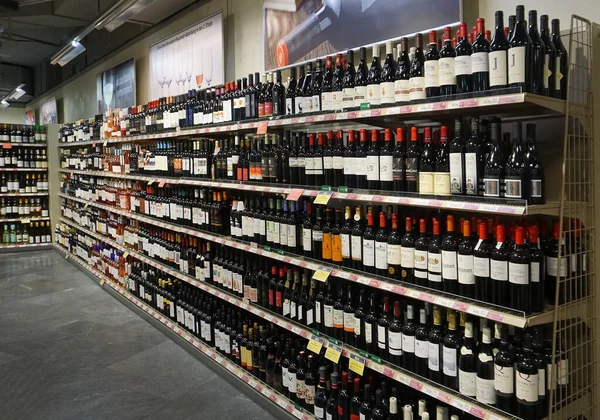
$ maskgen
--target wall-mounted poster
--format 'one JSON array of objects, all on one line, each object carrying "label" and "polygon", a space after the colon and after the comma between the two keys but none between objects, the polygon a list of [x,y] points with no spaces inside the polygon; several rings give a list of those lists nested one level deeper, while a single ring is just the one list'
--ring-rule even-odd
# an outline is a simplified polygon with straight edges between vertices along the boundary
[{"label": "wall-mounted poster", "polygon": [[218,13],[156,44],[150,46],[150,73],[151,77],[150,90],[150,98],[158,98],[186,93],[192,89],[204,89],[208,87],[224,84],[224,58],[222,12]]},{"label": "wall-mounted poster", "polygon": [[297,6],[294,12],[284,11],[280,8],[269,8],[266,1],[265,20],[265,69],[281,67],[334,53],[399,37],[459,22],[461,14],[461,0],[298,0],[294,2]]},{"label": "wall-mounted poster", "polygon": [[54,97],[49,100],[41,105],[40,110],[41,125],[53,124],[58,123],[57,108],[56,98]]},{"label": "wall-mounted poster", "polygon": [[28,110],[30,111],[26,111],[24,115],[24,124],[27,125],[35,125],[35,111],[33,110]]},{"label": "wall-mounted poster", "polygon": [[132,57],[126,61],[102,73],[98,74],[97,81],[97,91],[98,113],[103,114],[110,109],[117,109],[131,107],[136,104],[135,96],[136,92],[135,67],[135,62]]}]

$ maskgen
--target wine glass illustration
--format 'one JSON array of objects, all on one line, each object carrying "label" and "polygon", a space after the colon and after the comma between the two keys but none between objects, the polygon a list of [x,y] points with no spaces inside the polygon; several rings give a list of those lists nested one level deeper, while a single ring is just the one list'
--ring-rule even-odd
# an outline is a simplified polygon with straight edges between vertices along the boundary
[{"label": "wine glass illustration", "polygon": [[195,66],[196,66],[196,84],[199,90],[201,87],[204,79],[203,68],[204,63],[203,58],[203,49],[201,46],[199,49],[199,53],[196,55],[197,59]]},{"label": "wine glass illustration", "polygon": [[[178,94],[185,90],[185,85],[184,87],[185,81],[185,40],[183,40],[176,44],[175,52],[176,56],[176,61],[178,69],[177,70],[178,77],[177,81],[178,89]],[[179,88],[179,84],[181,84],[181,89]]]},{"label": "wine glass illustration", "polygon": [[191,37],[187,37],[186,40],[184,55],[185,59],[185,77],[187,81],[187,88],[189,91],[190,87],[194,60],[194,56],[193,45]]},{"label": "wine glass illustration", "polygon": [[151,60],[152,60],[152,66],[153,76],[157,82],[160,87],[161,91],[161,95],[159,96],[164,96],[164,91],[165,79],[163,74],[165,69],[160,65],[161,61],[162,51],[157,49],[156,53]]},{"label": "wine glass illustration", "polygon": [[163,60],[163,65],[165,69],[164,78],[165,82],[167,86],[167,96],[170,96],[170,86],[173,80],[172,65],[173,53],[171,48],[166,47],[165,50]]},{"label": "wine glass illustration", "polygon": [[204,74],[206,78],[207,85],[209,88],[213,77],[213,66],[212,47],[207,47],[206,50],[207,51],[206,56],[206,61],[205,65]]},{"label": "wine glass illustration", "polygon": [[114,93],[114,75],[112,71],[109,71],[104,73],[103,88],[103,97],[105,105],[105,111],[110,109]]}]

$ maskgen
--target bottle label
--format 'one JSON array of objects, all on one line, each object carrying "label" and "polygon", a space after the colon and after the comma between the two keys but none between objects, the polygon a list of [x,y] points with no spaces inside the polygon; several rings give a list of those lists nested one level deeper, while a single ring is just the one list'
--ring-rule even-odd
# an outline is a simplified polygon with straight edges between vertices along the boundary
[{"label": "bottle label", "polygon": [[476,372],[468,372],[463,370],[459,370],[459,392],[463,395],[471,397],[476,397]]},{"label": "bottle label", "polygon": [[351,157],[344,157],[343,159],[344,171],[344,175],[354,175],[354,162],[355,158]]},{"label": "bottle label", "polygon": [[429,370],[436,372],[440,371],[439,370],[439,344],[437,344],[429,342],[428,345],[428,366]]},{"label": "bottle label", "polygon": [[390,155],[381,155],[379,158],[379,177],[380,181],[393,182],[393,157]]},{"label": "bottle label", "polygon": [[[428,270],[430,274],[430,278],[431,277],[431,273],[441,273],[442,269],[442,258],[441,254],[437,253],[433,253],[429,252],[428,255],[427,262],[428,260]],[[441,277],[440,279],[435,281],[441,281]]]},{"label": "bottle label", "polygon": [[394,82],[395,102],[397,103],[410,102],[410,87],[409,80],[397,80]]},{"label": "bottle label", "polygon": [[429,60],[424,62],[425,78],[425,88],[432,87],[439,87],[440,83],[439,82],[439,64],[438,60]]},{"label": "bottle label", "polygon": [[401,264],[401,252],[402,248],[401,245],[397,244],[388,244],[387,247],[387,264],[390,265],[400,266]]},{"label": "bottle label", "polygon": [[458,276],[457,271],[457,253],[454,251],[446,251],[442,250],[442,278],[449,280],[457,280]]},{"label": "bottle label", "polygon": [[520,46],[518,47],[513,47],[508,50],[509,59],[508,68],[508,84],[521,83],[525,83],[526,67],[526,46]]},{"label": "bottle label", "polygon": [[320,111],[322,110],[320,100],[321,99],[320,95],[313,95],[311,99],[311,111],[315,112],[316,111]]},{"label": "bottle label", "polygon": [[534,261],[530,262],[530,281],[533,283],[540,283],[541,276],[540,263],[541,262],[532,262]]},{"label": "bottle label", "polygon": [[323,169],[323,159],[320,157],[316,157],[312,159],[313,161],[313,175],[317,175],[316,176],[324,174]]},{"label": "bottle label", "polygon": [[368,181],[379,181],[379,156],[367,156],[366,161],[366,173]]},{"label": "bottle label", "polygon": [[419,194],[434,194],[434,172],[419,172]]},{"label": "bottle label", "polygon": [[388,269],[388,264],[387,259],[388,255],[387,248],[387,242],[383,242],[375,241],[375,265],[377,269],[386,270]]},{"label": "bottle label", "polygon": [[522,190],[522,183],[521,179],[513,179],[505,178],[505,198],[514,198],[523,199]]},{"label": "bottle label", "polygon": [[306,390],[305,381],[303,380],[297,379],[296,382],[296,388],[297,398],[301,401],[305,399],[306,394]]},{"label": "bottle label", "polygon": [[380,105],[381,103],[380,90],[380,85],[378,84],[369,84],[371,85],[367,85],[367,102],[368,102],[372,105]]},{"label": "bottle label", "polygon": [[354,328],[355,318],[353,313],[352,312],[346,313],[348,312],[343,312],[343,327],[345,332],[352,333],[354,332]]},{"label": "bottle label", "polygon": [[558,385],[567,385],[569,382],[568,373],[569,375],[568,364],[568,360],[566,359],[562,359],[557,361],[557,381]]},{"label": "bottle label", "polygon": [[465,177],[466,195],[478,195],[478,157],[476,153],[465,153]]},{"label": "bottle label", "polygon": [[341,235],[337,234],[332,234],[331,237],[331,258],[333,262],[338,262],[338,263],[342,261],[341,242]]},{"label": "bottle label", "polygon": [[390,354],[396,356],[402,356],[402,350],[403,346],[402,341],[403,338],[401,332],[396,332],[388,331],[388,345]]},{"label": "bottle label", "polygon": [[509,262],[509,282],[513,284],[525,285],[529,285],[529,264],[521,264],[517,263]]},{"label": "bottle label", "polygon": [[386,328],[382,326],[378,325],[377,328],[377,340],[378,348],[383,349],[387,348],[386,347]]},{"label": "bottle label", "polygon": [[494,387],[494,379],[484,379],[477,376],[476,381],[476,391],[477,393],[476,397],[479,402],[492,405],[496,405],[496,393]]},{"label": "bottle label", "polygon": [[[282,366],[282,382],[284,389],[288,389],[289,387],[288,368]],[[244,349],[242,349],[242,353],[243,361],[245,358],[244,353],[245,353]]]},{"label": "bottle label", "polygon": [[550,63],[550,58],[551,60],[550,54],[546,54],[544,55],[543,76],[543,87],[546,89],[550,88],[549,87],[549,81],[552,76],[553,76],[552,72],[549,67]]},{"label": "bottle label", "polygon": [[292,115],[295,107],[294,106],[294,98],[288,98],[290,97],[286,98],[286,115]]},{"label": "bottle label", "polygon": [[373,267],[375,262],[375,241],[373,240],[363,239],[363,265]]},{"label": "bottle label", "polygon": [[361,261],[362,259],[362,248],[363,246],[362,241],[362,237],[360,236],[356,236],[352,235],[351,238],[351,252],[352,260],[357,261]]},{"label": "bottle label", "polygon": [[463,75],[472,75],[472,63],[471,56],[467,55],[463,56],[459,56],[455,57],[455,72],[456,76]]},{"label": "bottle label", "polygon": [[343,91],[342,107],[345,108],[349,108],[354,106],[355,92],[355,88],[344,88]]},{"label": "bottle label", "polygon": [[372,325],[369,323],[365,323],[365,342],[369,344],[370,344],[373,342],[372,331]]},{"label": "bottle label", "polygon": [[288,371],[288,388],[290,393],[295,394],[297,393],[297,386],[296,373],[293,373]]},{"label": "bottle label", "polygon": [[464,189],[463,180],[463,172],[462,153],[450,153],[449,156],[450,170],[451,186],[450,184],[452,194],[462,194]]},{"label": "bottle label", "polygon": [[366,102],[367,92],[367,87],[365,86],[357,86],[353,89],[355,89],[354,96],[354,105],[355,107],[359,107],[362,103]]},{"label": "bottle label", "polygon": [[303,228],[303,250],[306,251],[312,251],[312,231],[311,229]]},{"label": "bottle label", "polygon": [[409,182],[418,182],[418,170],[419,158],[416,157],[406,158],[406,165],[405,169],[406,179]]},{"label": "bottle label", "polygon": [[508,82],[507,77],[507,51],[502,50],[490,52],[488,57],[489,61],[489,73],[490,85],[491,87],[498,86],[506,86]]},{"label": "bottle label", "polygon": [[434,195],[451,195],[451,181],[450,172],[434,172]]},{"label": "bottle label", "polygon": [[416,339],[415,340],[415,350],[414,352],[417,357],[423,359],[428,359],[429,343],[428,341],[423,341]]},{"label": "bottle label", "polygon": [[496,178],[496,179],[489,178],[485,178],[483,179],[484,183],[484,190],[483,195],[486,196],[496,197],[500,197],[500,180]]},{"label": "bottle label", "polygon": [[403,158],[398,158],[394,157],[392,163],[393,181],[403,181],[404,179],[404,174],[405,170],[404,163],[405,163]]},{"label": "bottle label", "polygon": [[306,320],[306,324],[307,326],[311,326],[313,324],[314,320],[314,309],[309,309],[308,311],[307,309]]},{"label": "bottle label", "polygon": [[321,95],[322,110],[325,111],[331,111],[333,108],[333,93],[331,92],[322,92]]},{"label": "bottle label", "polygon": [[425,250],[419,250],[415,249],[414,252],[414,268],[420,270],[427,272],[428,262],[428,252]]},{"label": "bottle label", "polygon": [[474,260],[472,255],[462,255],[458,254],[458,283],[466,285],[475,285],[474,264]]},{"label": "bottle label", "polygon": [[425,77],[411,77],[409,80],[409,98],[411,101],[416,100],[426,99],[425,86]]},{"label": "bottle label", "polygon": [[343,259],[349,259],[351,254],[350,255],[351,249],[351,238],[349,234],[341,234],[341,254]]},{"label": "bottle label", "polygon": [[355,337],[360,337],[361,333],[361,318],[354,316],[354,331]]},{"label": "bottle label", "polygon": [[402,348],[403,352],[411,354],[415,354],[415,336],[402,334]]},{"label": "bottle label", "polygon": [[475,276],[479,277],[483,277],[485,278],[490,277],[490,258],[478,257],[474,256],[473,259],[473,272]]},{"label": "bottle label", "polygon": [[412,247],[402,247],[401,250],[401,255],[402,263],[401,261],[402,268],[407,269],[414,268],[414,253],[415,249]]},{"label": "bottle label", "polygon": [[317,419],[324,419],[324,409],[315,405],[314,408],[314,414]]},{"label": "bottle label", "polygon": [[455,61],[455,57],[449,57],[445,58],[440,58],[439,63],[439,82],[440,86],[456,85]]},{"label": "bottle label", "polygon": [[336,328],[342,329],[344,325],[344,314],[342,310],[338,309],[333,309],[333,327]]},{"label": "bottle label", "polygon": [[442,354],[443,362],[443,372],[446,376],[457,377],[457,351],[456,349],[443,346]]},{"label": "bottle label", "polygon": [[533,198],[542,198],[543,187],[543,183],[542,179],[531,179],[530,184],[530,196]]},{"label": "bottle label", "polygon": [[297,237],[296,226],[292,225],[288,225],[287,228],[287,246],[291,248],[296,248],[297,244]]},{"label": "bottle label", "polygon": [[[552,277],[557,277],[558,269],[558,258],[552,257],[547,257],[546,262],[547,266],[546,267],[547,274]],[[562,257],[560,267],[560,277],[566,277],[567,267],[567,259],[564,257]]]},{"label": "bottle label", "polygon": [[563,79],[563,75],[561,72],[561,57],[557,56],[555,59],[555,70],[554,74],[555,78],[555,90],[560,92],[561,88],[560,84],[562,77]]},{"label": "bottle label", "polygon": [[324,156],[323,159],[323,169],[326,170],[332,170],[333,168],[333,157],[331,156]]},{"label": "bottle label", "polygon": [[304,98],[300,97],[298,97],[294,102],[294,112],[295,114],[299,114],[303,113],[304,109]]},{"label": "bottle label", "polygon": [[395,102],[395,82],[382,82],[380,85],[380,99],[382,104],[389,104]]},{"label": "bottle label", "polygon": [[514,367],[503,367],[495,364],[494,373],[494,389],[500,393],[511,395],[514,393]]},{"label": "bottle label", "polygon": [[545,369],[538,369],[538,396],[544,398],[545,398],[546,394],[546,373]]},{"label": "bottle label", "polygon": [[479,52],[471,54],[471,69],[472,73],[489,72],[489,61],[488,52]]},{"label": "bottle label", "polygon": [[538,395],[539,379],[537,374],[530,374],[522,373],[517,371],[516,378],[516,397],[519,402],[524,403],[532,403],[534,404],[538,402]]},{"label": "bottle label", "polygon": [[312,231],[312,240],[315,241],[320,242],[318,241],[323,241],[323,232],[321,231]]},{"label": "bottle label", "polygon": [[333,306],[329,305],[323,305],[324,311],[323,309],[324,319],[324,326],[327,327],[333,328],[334,324],[333,311]]},{"label": "bottle label", "polygon": [[491,261],[490,270],[491,278],[496,281],[508,281],[508,261],[499,261],[492,259]]},{"label": "bottle label", "polygon": [[334,170],[343,170],[344,168],[344,158],[341,156],[335,156],[331,159],[333,159],[333,164],[332,166]]}]

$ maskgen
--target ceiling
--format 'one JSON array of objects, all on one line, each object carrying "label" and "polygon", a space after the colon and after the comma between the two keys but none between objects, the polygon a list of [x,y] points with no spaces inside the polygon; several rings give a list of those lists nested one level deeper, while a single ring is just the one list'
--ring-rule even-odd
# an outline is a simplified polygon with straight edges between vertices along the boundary
[{"label": "ceiling", "polygon": [[[92,23],[120,0],[0,0],[0,99],[14,88],[14,80],[21,78],[28,84],[33,82],[34,76],[30,75],[31,82],[27,81],[26,73],[38,68],[48,69],[46,61],[83,29]],[[197,0],[156,0],[111,34],[104,29],[100,31],[95,30],[86,37],[94,47],[86,56],[83,65],[79,59],[75,72],[71,69],[63,74],[52,74],[51,81],[36,81],[44,87],[40,90],[39,86],[35,88],[36,95],[50,89],[122,45]],[[19,102],[28,102],[32,97],[34,90],[33,86],[27,86],[27,94]],[[46,73],[62,72],[60,68]],[[105,42],[97,42],[90,38],[95,38]],[[85,38],[81,43],[87,46]]]}]

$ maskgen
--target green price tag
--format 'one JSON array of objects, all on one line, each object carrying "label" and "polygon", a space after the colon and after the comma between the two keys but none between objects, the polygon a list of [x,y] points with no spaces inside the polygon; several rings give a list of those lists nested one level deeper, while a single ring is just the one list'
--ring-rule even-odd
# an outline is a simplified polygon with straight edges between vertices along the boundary
[{"label": "green price tag", "polygon": [[266,251],[270,252],[271,250],[270,246],[266,246],[266,244],[263,249]]},{"label": "green price tag", "polygon": [[368,102],[364,102],[366,103],[361,103],[360,106],[360,110],[370,110],[371,108],[370,103]]},{"label": "green price tag", "polygon": [[331,186],[327,185],[322,185],[321,187],[321,191],[332,191]]},{"label": "green price tag", "polygon": [[328,340],[329,342],[334,344],[337,345],[339,344],[338,340],[332,337],[328,337]]},{"label": "green price tag", "polygon": [[369,353],[367,353],[367,352],[363,350],[359,350],[359,354],[363,357],[368,359],[369,357]]},{"label": "green price tag", "polygon": [[312,329],[311,331],[313,335],[318,336],[320,336],[320,332],[317,330],[316,329]]},{"label": "green price tag", "polygon": [[340,186],[339,188],[338,186],[338,192],[343,193],[348,193],[348,187],[344,186]]},{"label": "green price tag", "polygon": [[381,364],[381,362],[382,362],[380,357],[376,356],[371,354],[370,357],[370,359],[379,364]]},{"label": "green price tag", "polygon": [[280,249],[278,249],[277,252],[278,254],[283,255],[284,255],[284,251]]}]

